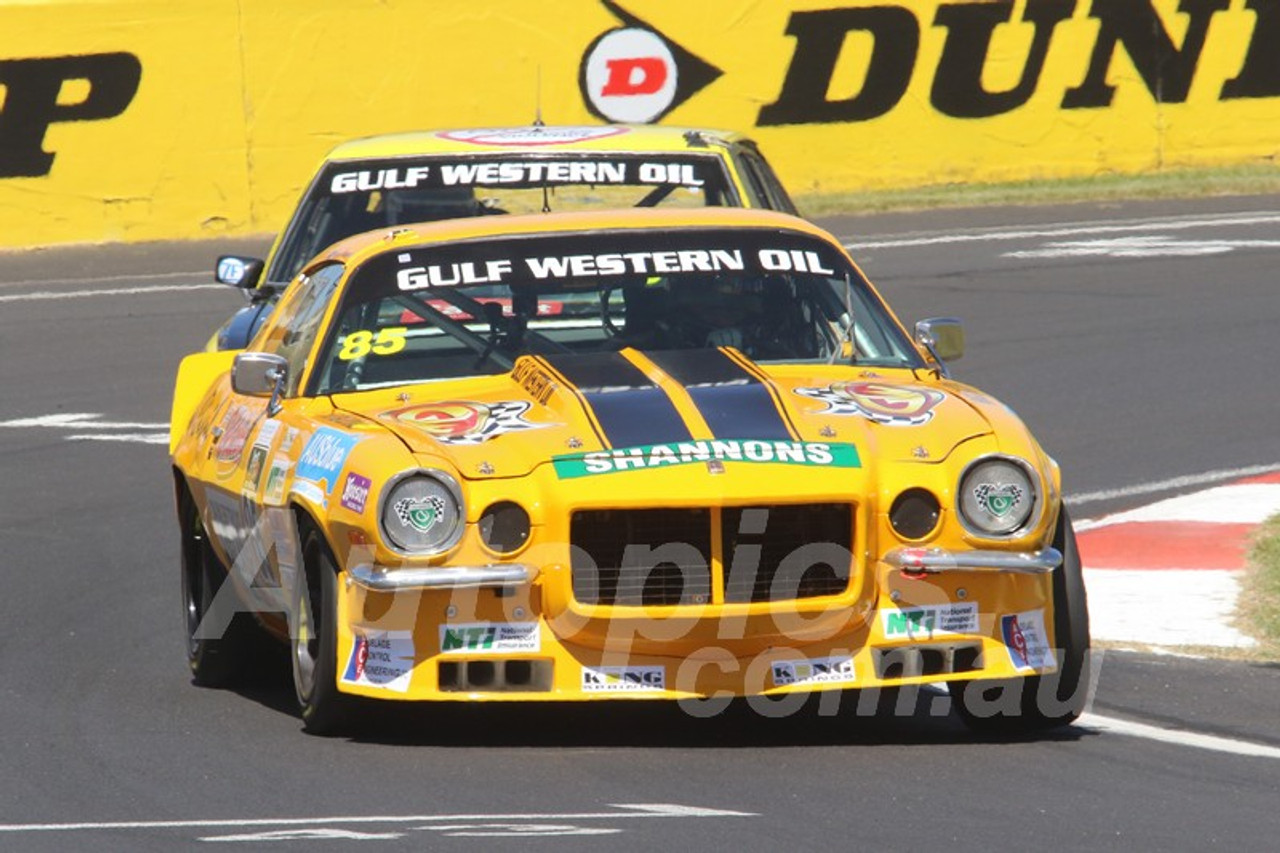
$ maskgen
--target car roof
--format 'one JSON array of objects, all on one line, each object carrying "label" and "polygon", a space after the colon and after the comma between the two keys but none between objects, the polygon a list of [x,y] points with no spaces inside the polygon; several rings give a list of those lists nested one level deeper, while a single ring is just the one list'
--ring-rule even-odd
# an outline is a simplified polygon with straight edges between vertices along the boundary
[{"label": "car roof", "polygon": [[726,228],[769,229],[806,233],[840,246],[835,237],[810,222],[788,214],[760,209],[713,207],[678,209],[624,209],[611,211],[476,217],[402,225],[358,234],[334,244],[314,261],[341,260],[353,266],[384,252],[426,247],[443,243],[481,239],[563,233],[586,233],[619,230]]},{"label": "car roof", "polygon": [[742,143],[748,141],[741,133],[729,131],[646,125],[551,126],[532,125],[520,127],[432,130],[382,135],[353,140],[337,145],[327,156],[326,161],[343,161],[421,155],[497,153],[632,152],[692,152]]}]

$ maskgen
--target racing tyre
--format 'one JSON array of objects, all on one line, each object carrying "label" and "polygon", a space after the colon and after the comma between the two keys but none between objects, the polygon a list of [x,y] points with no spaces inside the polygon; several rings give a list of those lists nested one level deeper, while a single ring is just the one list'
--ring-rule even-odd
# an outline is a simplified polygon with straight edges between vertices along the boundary
[{"label": "racing tyre", "polygon": [[322,534],[311,524],[304,526],[303,545],[304,570],[295,585],[292,611],[294,622],[291,633],[291,659],[294,685],[305,730],[314,734],[334,734],[347,726],[354,700],[337,690],[337,633],[338,574],[335,560]]},{"label": "racing tyre", "polygon": [[1071,724],[1087,705],[1090,682],[1090,635],[1086,595],[1074,531],[1067,510],[1062,507],[1053,546],[1063,553],[1063,563],[1052,573],[1055,651],[1060,667],[1057,673],[1010,680],[957,682],[951,684],[954,707],[967,726],[976,731],[995,734],[1015,734],[1045,730]]},{"label": "racing tyre", "polygon": [[[187,658],[194,682],[200,686],[219,687],[232,685],[240,681],[249,667],[257,640],[257,628],[249,614],[239,610],[232,590],[220,598],[219,594],[228,580],[227,572],[214,552],[194,501],[185,486],[180,485],[178,498],[181,539],[181,583],[187,642]],[[224,620],[227,628],[217,637],[203,637],[202,633],[212,633]]]}]

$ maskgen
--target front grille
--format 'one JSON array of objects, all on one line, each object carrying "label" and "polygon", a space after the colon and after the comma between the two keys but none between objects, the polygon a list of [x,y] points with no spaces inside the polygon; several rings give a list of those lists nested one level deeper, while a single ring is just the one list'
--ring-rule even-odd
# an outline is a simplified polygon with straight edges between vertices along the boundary
[{"label": "front grille", "polygon": [[723,514],[723,557],[726,568],[725,601],[731,603],[791,600],[839,594],[848,587],[851,559],[852,511],[848,504],[816,504],[724,509]]},{"label": "front grille", "polygon": [[572,551],[571,563],[573,593],[580,603],[594,605],[677,605],[706,603],[711,600],[712,513],[721,514],[721,536],[715,554],[724,566],[723,602],[732,603],[783,601],[839,594],[848,589],[853,528],[852,507],[846,504],[806,504],[710,509],[586,510],[573,513],[570,527]]},{"label": "front grille", "polygon": [[624,605],[670,605],[704,603],[710,600],[710,511],[706,509],[654,509],[650,510],[588,510],[574,513],[571,522],[571,559],[573,591],[577,600],[585,604]]}]

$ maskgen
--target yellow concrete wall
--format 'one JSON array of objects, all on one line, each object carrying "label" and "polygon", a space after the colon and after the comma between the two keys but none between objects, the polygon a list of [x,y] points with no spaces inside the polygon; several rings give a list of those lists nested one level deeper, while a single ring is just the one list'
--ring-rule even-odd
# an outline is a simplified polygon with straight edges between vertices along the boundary
[{"label": "yellow concrete wall", "polygon": [[[1276,159],[1280,146],[1280,0],[901,0],[894,2],[783,0],[467,0],[12,0],[0,3],[0,247],[267,233],[281,226],[317,161],[339,139],[408,129],[528,123],[539,101],[549,123],[595,122],[636,100],[623,97],[593,104],[579,87],[579,73],[599,40],[617,28],[649,29],[674,46],[680,80],[697,81],[699,59],[709,82],[657,118],[664,124],[735,128],[752,134],[795,192],[1085,175]],[[993,100],[972,87],[977,71],[988,94],[1016,89],[1036,40],[1035,20],[1046,37],[1042,70],[1019,95]]]}]

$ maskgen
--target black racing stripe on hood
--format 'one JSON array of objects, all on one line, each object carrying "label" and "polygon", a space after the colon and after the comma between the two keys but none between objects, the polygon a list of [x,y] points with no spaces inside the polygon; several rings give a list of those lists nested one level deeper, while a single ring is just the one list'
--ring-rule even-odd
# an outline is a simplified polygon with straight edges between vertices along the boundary
[{"label": "black racing stripe on hood", "polygon": [[755,376],[719,349],[711,350],[678,350],[655,352],[645,351],[644,355],[685,388],[715,437],[725,439],[770,439],[791,440],[795,438],[768,388]]},{"label": "black racing stripe on hood", "polygon": [[592,410],[611,447],[627,447],[693,440],[690,431],[669,397],[637,367],[618,353],[542,356],[568,382],[573,384]]}]

